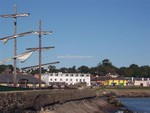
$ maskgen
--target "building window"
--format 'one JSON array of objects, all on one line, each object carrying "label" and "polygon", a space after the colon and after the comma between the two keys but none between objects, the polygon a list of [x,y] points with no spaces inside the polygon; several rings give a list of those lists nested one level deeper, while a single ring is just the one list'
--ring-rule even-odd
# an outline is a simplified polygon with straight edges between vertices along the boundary
[{"label": "building window", "polygon": [[55,75],[58,76],[58,74]]},{"label": "building window", "polygon": [[57,81],[57,79],[54,80]]},{"label": "building window", "polygon": [[68,81],[68,79],[65,80]]},{"label": "building window", "polygon": [[85,75],[88,77],[89,77],[89,75]]},{"label": "building window", "polygon": [[83,79],[83,82],[85,82],[85,79]]},{"label": "building window", "polygon": [[62,81],[62,79],[59,80]]},{"label": "building window", "polygon": [[84,77],[84,75],[81,75],[81,77]]},{"label": "building window", "polygon": [[53,76],[53,74],[50,74],[50,76]]},{"label": "building window", "polygon": [[78,74],[76,74],[76,77],[78,77]]},{"label": "building window", "polygon": [[75,80],[78,82],[78,79]]},{"label": "building window", "polygon": [[53,79],[50,79],[50,81],[53,81]]},{"label": "building window", "polygon": [[68,76],[68,74],[65,75]]},{"label": "building window", "polygon": [[80,82],[82,82],[82,79],[80,79]]},{"label": "building window", "polygon": [[72,81],[72,79],[69,80]]},{"label": "building window", "polygon": [[73,74],[69,75],[72,76],[73,76]]}]

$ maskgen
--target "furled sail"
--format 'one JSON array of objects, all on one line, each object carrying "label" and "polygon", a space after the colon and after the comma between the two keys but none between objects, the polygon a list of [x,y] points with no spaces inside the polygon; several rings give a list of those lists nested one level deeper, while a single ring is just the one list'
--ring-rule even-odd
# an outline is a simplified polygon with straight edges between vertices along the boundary
[{"label": "furled sail", "polygon": [[5,63],[10,61],[11,60],[13,59],[11,58],[7,58],[9,59],[6,59],[0,62],[0,66],[1,65]]},{"label": "furled sail", "polygon": [[[39,68],[39,65],[35,65],[33,66],[32,66],[21,68],[23,70],[28,69]],[[43,67],[47,65],[55,64],[60,63],[58,60],[57,62],[53,62],[44,64],[41,64],[41,67]]]},{"label": "furled sail", "polygon": [[5,63],[8,62],[13,59],[16,58],[17,59],[22,63],[23,63],[31,56],[33,52],[32,51],[28,51],[28,52],[23,53],[12,58],[9,58],[4,60],[0,62],[0,66],[1,65]]},{"label": "furled sail", "polygon": [[9,36],[2,38],[0,38],[0,41],[1,39],[4,44],[8,41],[8,40],[19,37],[22,37],[31,33],[33,33],[33,31],[28,31],[30,32],[26,32],[14,35]]},{"label": "furled sail", "polygon": [[34,52],[29,51],[31,52],[26,52],[19,55],[14,58],[16,58],[22,63],[26,61],[32,54]]},{"label": "furled sail", "polygon": [[1,40],[3,43],[4,44],[9,40],[7,39],[3,39]]}]

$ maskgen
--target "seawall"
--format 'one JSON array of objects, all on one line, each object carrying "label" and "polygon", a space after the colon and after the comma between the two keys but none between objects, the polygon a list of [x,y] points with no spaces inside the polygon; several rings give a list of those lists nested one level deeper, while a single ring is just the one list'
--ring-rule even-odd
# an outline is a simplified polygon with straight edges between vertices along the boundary
[{"label": "seawall", "polygon": [[24,91],[4,92],[0,92],[0,113],[78,113],[89,113],[90,110],[90,113],[111,113],[111,111],[119,109],[112,105],[102,99],[99,98],[103,96],[104,92],[113,92],[115,93],[117,97],[150,97],[150,91],[149,89],[145,90],[141,89],[95,89],[84,89],[80,90],[74,89],[70,89],[66,90],[40,90]]},{"label": "seawall", "polygon": [[96,96],[95,91],[86,89],[87,90],[42,90],[26,91],[8,92],[1,92],[0,95],[0,113],[24,113],[24,112],[29,110],[34,111],[36,112],[41,110],[41,108],[45,108],[44,107],[56,104],[62,104],[70,101],[74,101],[86,99],[93,98]]}]

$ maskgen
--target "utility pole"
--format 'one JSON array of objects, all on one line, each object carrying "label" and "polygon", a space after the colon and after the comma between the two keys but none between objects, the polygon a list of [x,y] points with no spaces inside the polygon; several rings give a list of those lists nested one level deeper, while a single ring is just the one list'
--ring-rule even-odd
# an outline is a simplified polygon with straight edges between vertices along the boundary
[{"label": "utility pole", "polygon": [[15,3],[14,8],[14,14],[9,14],[1,15],[1,17],[8,18],[14,18],[14,38],[13,36],[14,40],[14,78],[13,76],[14,87],[18,86],[17,85],[16,80],[17,71],[16,73],[16,60],[15,56],[17,56],[17,39],[16,41],[17,35],[16,37],[17,33],[17,17],[26,17],[30,15],[29,13],[17,13],[17,7]]}]

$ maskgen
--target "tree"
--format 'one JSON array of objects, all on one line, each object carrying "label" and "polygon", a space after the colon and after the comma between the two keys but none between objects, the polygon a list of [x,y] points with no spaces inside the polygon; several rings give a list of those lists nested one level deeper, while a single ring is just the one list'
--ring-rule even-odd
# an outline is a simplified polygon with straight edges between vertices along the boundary
[{"label": "tree", "polygon": [[105,59],[103,60],[101,65],[105,67],[106,66],[112,66],[112,63],[108,60],[110,59]]},{"label": "tree", "polygon": [[6,65],[0,65],[0,73],[3,73],[5,71],[6,67]]},{"label": "tree", "polygon": [[82,66],[77,69],[79,71],[77,72],[84,73],[89,73],[89,68],[86,66]]},{"label": "tree", "polygon": [[57,70],[55,66],[51,65],[50,66],[49,64],[48,69],[50,73],[57,72]]},{"label": "tree", "polygon": [[124,75],[125,77],[127,68],[125,67],[120,67],[122,68],[118,68],[116,72],[120,75]]},{"label": "tree", "polygon": [[96,75],[98,70],[97,71],[97,67],[92,67],[89,69],[89,73],[93,74],[91,75]]},{"label": "tree", "polygon": [[109,60],[110,59],[104,59],[102,62],[98,63],[97,70],[98,75],[102,75],[103,76],[109,73],[117,74],[116,73],[117,68],[114,66],[112,64]]},{"label": "tree", "polygon": [[67,73],[68,72],[68,68],[63,67],[58,70],[58,71],[63,73]]},{"label": "tree", "polygon": [[134,64],[131,64],[129,68],[131,72],[132,70],[132,74],[130,76],[136,77],[140,77],[141,76],[140,67],[139,69],[138,65]]},{"label": "tree", "polygon": [[35,69],[31,69],[30,71],[30,74],[34,75],[39,73],[39,68]]},{"label": "tree", "polygon": [[148,66],[141,66],[140,70],[141,74],[142,75],[144,76],[142,77],[150,77],[150,67]]},{"label": "tree", "polygon": [[76,67],[77,66],[73,66],[73,67],[68,69],[68,72],[71,73],[76,73],[77,72]]},{"label": "tree", "polygon": [[[7,66],[11,71],[12,73],[14,69],[13,65],[9,65]],[[19,68],[18,69],[19,71]]]}]

